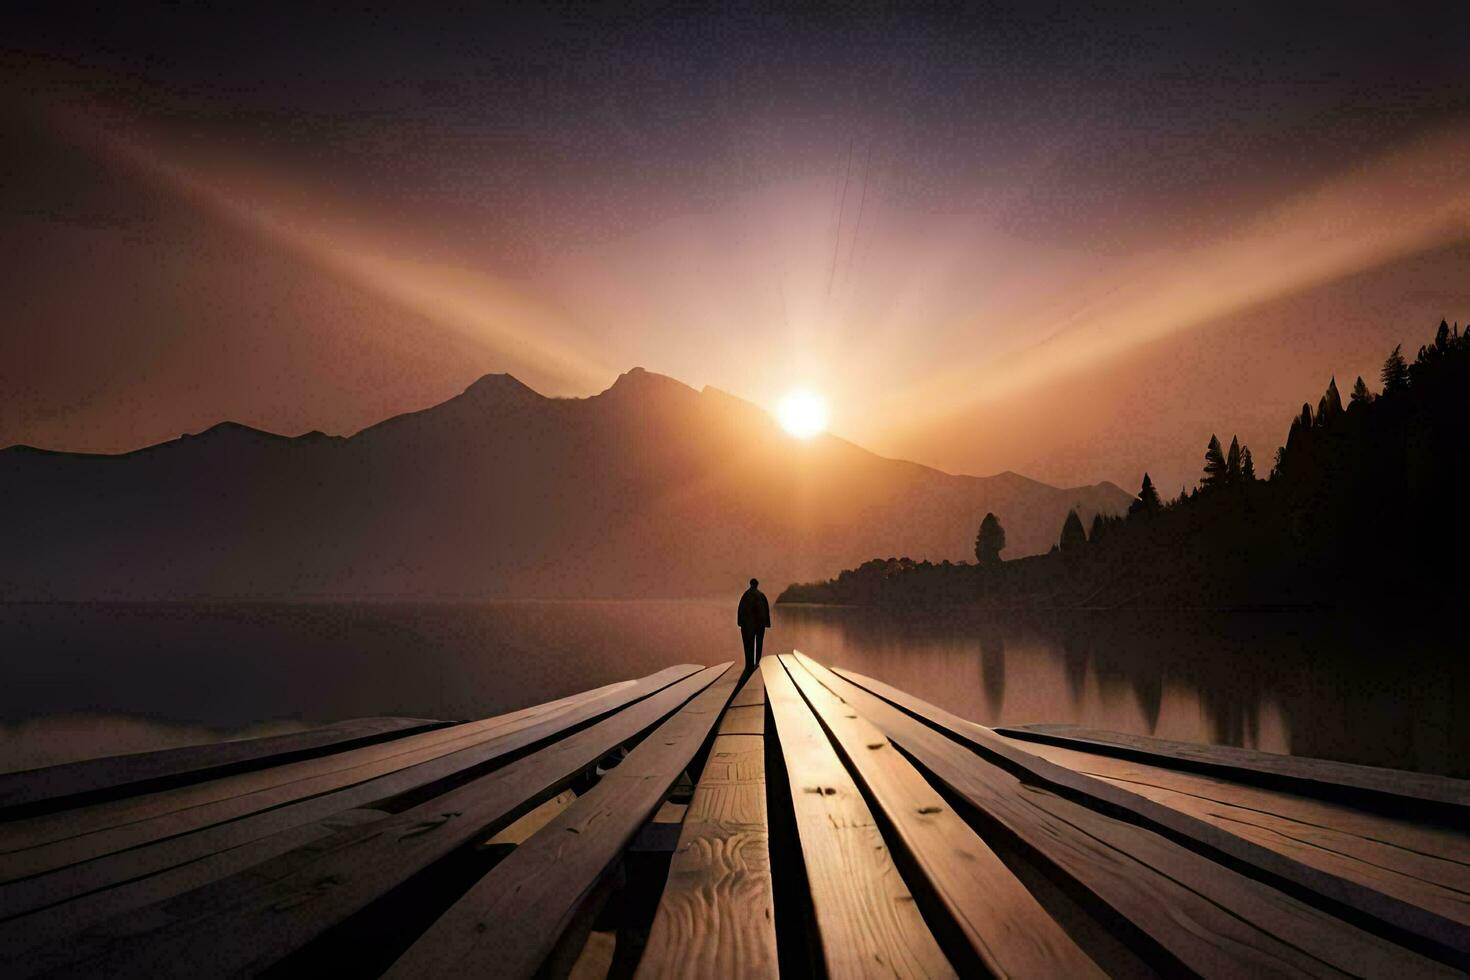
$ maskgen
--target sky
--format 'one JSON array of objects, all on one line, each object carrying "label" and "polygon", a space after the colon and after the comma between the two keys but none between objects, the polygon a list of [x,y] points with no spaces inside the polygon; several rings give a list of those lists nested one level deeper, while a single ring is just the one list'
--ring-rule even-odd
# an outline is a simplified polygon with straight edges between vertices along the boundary
[{"label": "sky", "polygon": [[1111,480],[1132,489],[1146,469],[1166,491],[1194,482],[1209,434],[1239,434],[1267,464],[1294,413],[1335,375],[1344,390],[1398,342],[1414,350],[1443,318],[1470,320],[1470,13],[1454,4],[1285,9],[1285,5],[812,5],[782,9],[746,4],[486,5],[454,13],[188,5],[20,4],[0,43],[0,442],[115,453],[233,419],[279,432],[347,432],[454,395],[484,373],[508,371],[550,396],[593,395],[635,365],[771,406],[796,386],[827,397],[833,431],[875,451],[980,476],[1009,469],[1062,485]]}]

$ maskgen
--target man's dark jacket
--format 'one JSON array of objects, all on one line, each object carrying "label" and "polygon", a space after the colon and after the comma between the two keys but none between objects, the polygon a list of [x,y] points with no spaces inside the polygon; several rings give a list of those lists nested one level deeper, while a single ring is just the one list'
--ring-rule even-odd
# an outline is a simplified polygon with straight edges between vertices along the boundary
[{"label": "man's dark jacket", "polygon": [[741,629],[762,629],[769,628],[771,624],[769,606],[766,597],[756,587],[750,587],[743,594],[738,605],[737,623]]}]

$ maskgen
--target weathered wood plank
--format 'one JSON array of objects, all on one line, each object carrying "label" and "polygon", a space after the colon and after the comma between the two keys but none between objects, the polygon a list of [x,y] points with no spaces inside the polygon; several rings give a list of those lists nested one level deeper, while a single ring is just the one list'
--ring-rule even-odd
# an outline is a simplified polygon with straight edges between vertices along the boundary
[{"label": "weathered wood plank", "polygon": [[306,731],[259,738],[228,741],[101,758],[36,769],[0,774],[0,821],[43,812],[74,807],[105,798],[159,790],[168,786],[214,778],[233,773],[342,750],[452,724],[428,719],[385,717],[356,719]]},{"label": "weathered wood plank", "polygon": [[775,975],[777,965],[767,828],[764,771],[764,739],[754,735],[717,735],[679,836],[669,875],[638,971],[638,977],[765,977]]},{"label": "weathered wood plank", "polygon": [[764,726],[764,705],[731,706],[720,720],[719,734],[763,734]]},{"label": "weathered wood plank", "polygon": [[955,975],[894,864],[873,817],[856,786],[806,703],[777,659],[771,656],[760,663],[768,699],[790,782],[795,817],[827,974],[833,978],[868,977],[878,973],[907,977],[943,977]]},{"label": "weathered wood plank", "polygon": [[1460,819],[1470,819],[1470,780],[1273,753],[1235,747],[1197,744],[1068,725],[1044,724],[995,729],[998,733],[1014,738],[1047,743],[1131,759],[1165,767],[1184,768],[1228,779],[1351,802],[1384,802],[1395,799],[1419,805],[1413,812],[1423,815],[1426,803],[1464,809]]},{"label": "weathered wood plank", "polygon": [[[1420,951],[1470,971],[1470,928],[1436,912],[1279,853],[1205,821],[1109,783],[1045,760],[1014,741],[976,724],[944,713],[948,720],[941,724],[988,758],[1018,769],[1047,785],[1088,796],[1109,807],[1116,807],[1204,852],[1247,865],[1255,876],[1291,890],[1335,915],[1345,915]],[[939,709],[880,681],[841,669],[841,676],[907,710],[932,719]]]},{"label": "weathered wood plank", "polygon": [[[482,743],[565,713],[633,684],[627,681],[482,720],[457,725],[341,753],[273,767],[0,825],[0,881],[40,872],[202,826],[286,802],[335,790]],[[187,810],[187,819],[166,821],[160,831],[151,821]],[[22,859],[10,857],[24,851],[31,851]],[[225,806],[210,805],[235,800]]]},{"label": "weathered wood plank", "polygon": [[1462,828],[1417,822],[1407,817],[1386,814],[1378,810],[1363,810],[1351,805],[1187,771],[1156,766],[1128,759],[1028,740],[1020,745],[1028,752],[1069,768],[1095,775],[1105,772],[1115,777],[1176,790],[1225,804],[1275,815],[1301,823],[1325,826],[1366,840],[1385,843],[1407,852],[1435,856],[1463,865],[1470,865],[1470,833]]},{"label": "weathered wood plank", "polygon": [[[1088,774],[1205,821],[1322,870],[1345,877],[1462,922],[1470,922],[1470,865],[1443,856],[1450,848],[1421,849],[1392,842],[1400,836],[1420,837],[1399,822],[1377,814],[1351,810],[1344,806],[1138,763],[1039,743],[1028,743],[1027,749],[1059,765]],[[1462,854],[1470,850],[1470,836],[1440,828],[1435,836]]]},{"label": "weathered wood plank", "polygon": [[[717,735],[688,808],[664,890],[636,975],[643,980],[655,978],[762,978],[774,976],[778,970],[769,851],[763,735]],[[764,710],[764,687],[757,671],[743,685],[734,700]],[[750,701],[753,685],[760,704]]]},{"label": "weathered wood plank", "polygon": [[612,749],[645,731],[719,678],[725,665],[705,669],[505,767],[368,826],[346,830],[294,850],[248,870],[161,903],[116,916],[65,942],[30,950],[11,965],[17,977],[43,972],[86,977],[100,971],[126,976],[231,975],[260,972],[406,881],[409,877],[463,845],[518,817],[561,789]]},{"label": "weathered wood plank", "polygon": [[247,816],[162,839],[147,845],[107,855],[0,886],[0,919],[39,909],[121,882],[148,875],[305,824],[324,819],[340,811],[362,807],[433,784],[468,769],[484,767],[507,754],[564,732],[567,728],[647,696],[700,670],[696,665],[676,665],[531,726],[444,756],[332,792],[260,810]]},{"label": "weathered wood plank", "polygon": [[672,783],[687,766],[710,733],[733,692],[739,674],[730,669],[655,730],[586,793],[485,875],[420,937],[387,972],[388,977],[457,976],[531,976],[552,951],[581,904],[659,806]]},{"label": "weathered wood plank", "polygon": [[881,731],[812,675],[809,658],[785,654],[779,659],[840,749],[849,766],[874,799],[977,958],[995,976],[1035,976],[1100,977],[1104,975],[991,850],[909,762],[896,752]]},{"label": "weathered wood plank", "polygon": [[873,681],[848,670],[819,669],[815,672],[928,771],[1014,836],[1032,858],[1073,882],[1089,908],[1113,909],[1133,931],[1132,944],[1164,974],[1193,973],[1202,976],[1278,976],[1453,976],[1449,968],[1358,928],[1139,825],[1104,815],[974,754],[968,734],[976,725],[907,695],[903,710],[865,686]]},{"label": "weathered wood plank", "polygon": [[334,814],[322,820],[292,828],[270,836],[218,852],[147,877],[132,880],[0,923],[0,948],[10,956],[78,933],[98,922],[227,877],[343,829],[383,819],[389,814],[373,809],[356,809]]}]

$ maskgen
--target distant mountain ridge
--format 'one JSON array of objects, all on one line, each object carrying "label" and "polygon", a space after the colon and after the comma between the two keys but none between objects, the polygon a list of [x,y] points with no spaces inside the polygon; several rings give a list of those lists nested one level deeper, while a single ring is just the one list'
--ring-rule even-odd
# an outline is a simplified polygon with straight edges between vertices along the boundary
[{"label": "distant mountain ridge", "polygon": [[829,434],[804,443],[788,437],[759,407],[713,388],[697,389],[636,367],[598,395],[577,399],[544,397],[509,375],[487,375],[444,403],[390,418],[348,437],[312,432],[291,438],[226,421],[200,433],[119,455],[74,454],[17,446],[0,452],[0,595],[11,598],[350,597],[673,597],[730,594],[755,574],[776,589],[881,553],[954,561],[968,558],[975,529],[987,509],[1003,515],[1013,557],[1047,550],[1072,506],[1084,515],[1121,512],[1132,496],[1110,483],[1060,490],[1009,472],[986,478],[949,475],[918,464],[880,457]]}]

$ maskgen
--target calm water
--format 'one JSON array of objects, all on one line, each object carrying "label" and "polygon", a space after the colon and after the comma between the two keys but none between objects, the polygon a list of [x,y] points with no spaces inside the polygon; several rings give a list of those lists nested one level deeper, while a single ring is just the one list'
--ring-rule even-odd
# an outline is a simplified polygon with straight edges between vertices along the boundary
[{"label": "calm water", "polygon": [[[741,656],[731,601],[529,602],[457,604],[0,605],[0,771],[85,757],[291,729],[363,715],[477,718],[680,663],[713,663]],[[776,607],[767,653],[800,649],[823,661],[865,672],[983,724],[1071,722],[1109,729],[1470,776],[1470,671],[1463,650],[1440,628],[1343,622],[1302,615],[1190,618],[1152,614],[1070,615],[1058,618],[903,615],[858,609]]]}]

